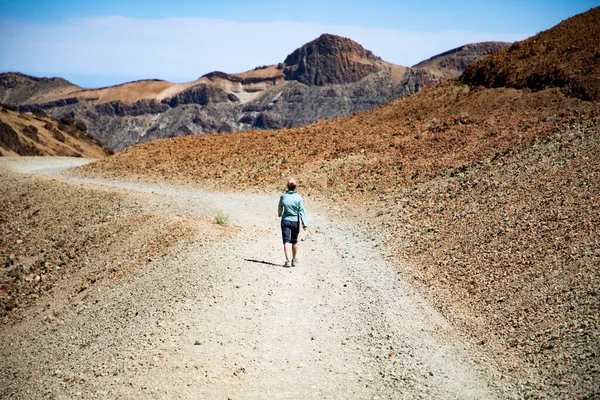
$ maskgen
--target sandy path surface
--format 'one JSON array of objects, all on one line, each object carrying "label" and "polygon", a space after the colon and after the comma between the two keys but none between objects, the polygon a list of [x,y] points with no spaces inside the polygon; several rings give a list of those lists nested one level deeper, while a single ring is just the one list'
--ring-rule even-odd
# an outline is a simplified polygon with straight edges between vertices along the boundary
[{"label": "sandy path surface", "polygon": [[[278,195],[203,192],[195,190],[76,178],[63,176],[58,179],[91,185],[115,186],[114,190],[136,190],[158,210],[211,217],[219,209],[229,216],[232,234],[220,241],[208,244],[198,241],[182,244],[175,254],[154,260],[122,284],[97,293],[77,309],[60,314],[61,326],[51,329],[38,316],[1,328],[0,362],[15,365],[14,376],[0,376],[1,397],[16,398],[218,398],[393,398],[488,399],[509,397],[509,390],[503,386],[496,371],[458,331],[402,280],[383,255],[354,229],[328,217],[309,197],[306,201],[311,227],[301,243],[299,268],[284,268],[276,208]],[[81,159],[49,158],[0,159],[0,163],[20,172],[58,175],[61,169],[87,162]]]}]

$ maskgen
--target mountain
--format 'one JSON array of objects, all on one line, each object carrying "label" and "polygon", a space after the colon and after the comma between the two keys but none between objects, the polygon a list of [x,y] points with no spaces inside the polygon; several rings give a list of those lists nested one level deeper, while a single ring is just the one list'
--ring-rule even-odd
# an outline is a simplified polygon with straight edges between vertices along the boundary
[{"label": "mountain", "polygon": [[294,80],[309,85],[323,86],[327,85],[355,83],[372,73],[381,71],[383,66],[380,59],[352,40],[328,34],[323,34],[317,39],[296,50],[285,59],[284,64],[286,64],[284,71],[287,80]]},{"label": "mountain", "polygon": [[[45,115],[44,111],[38,110],[33,114],[26,114],[18,112],[13,107],[0,105],[0,156],[61,156],[95,158],[102,158],[113,153],[112,151],[104,147],[95,139],[88,135],[86,126],[80,122],[75,122],[67,118],[62,118],[59,122]],[[57,83],[52,81],[47,83]]]},{"label": "mountain", "polygon": [[435,64],[436,56],[430,63],[410,68],[385,62],[352,40],[334,35],[325,34],[295,50],[281,64],[257,67],[253,70],[237,74],[214,72],[205,75],[193,82],[178,84],[157,80],[144,80],[98,89],[84,89],[59,78],[36,78],[16,73],[0,73],[0,102],[17,106],[22,111],[34,111],[39,108],[56,118],[66,117],[86,124],[91,135],[116,150],[121,150],[133,144],[163,138],[203,133],[219,133],[253,129],[277,129],[307,125],[321,119],[339,117],[366,110],[418,91],[449,78],[458,76],[467,65],[503,47],[509,47],[508,43],[484,43],[471,46],[468,52],[452,51],[443,55],[444,59],[454,61]]},{"label": "mountain", "polygon": [[503,378],[515,383],[518,398],[595,398],[599,397],[600,364],[598,311],[600,307],[600,206],[600,112],[598,63],[590,63],[598,57],[600,30],[600,8],[595,8],[469,66],[462,76],[362,113],[292,129],[233,133],[226,135],[198,135],[139,144],[82,169],[82,173],[144,176],[228,190],[280,191],[288,176],[296,176],[309,209],[315,199],[329,205],[325,209],[371,235],[374,244],[391,256],[400,272],[418,286],[449,320],[466,330],[491,359],[500,359]]}]

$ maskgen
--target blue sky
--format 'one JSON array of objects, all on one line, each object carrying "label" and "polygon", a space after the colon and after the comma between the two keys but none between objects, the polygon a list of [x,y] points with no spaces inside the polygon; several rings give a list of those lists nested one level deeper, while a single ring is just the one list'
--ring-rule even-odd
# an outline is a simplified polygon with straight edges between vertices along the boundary
[{"label": "blue sky", "polygon": [[521,40],[553,26],[565,19],[599,5],[600,0],[496,1],[400,1],[382,0],[360,1],[245,1],[233,0],[211,1],[102,0],[72,1],[0,0],[0,72],[17,71],[39,76],[59,76],[85,87],[96,87],[116,84],[137,79],[156,78],[179,82],[191,81],[206,73],[216,70],[232,73],[245,71],[259,65],[281,62],[296,48],[325,32],[350,37],[388,62],[410,66],[439,53],[467,43],[492,40],[510,41]]}]

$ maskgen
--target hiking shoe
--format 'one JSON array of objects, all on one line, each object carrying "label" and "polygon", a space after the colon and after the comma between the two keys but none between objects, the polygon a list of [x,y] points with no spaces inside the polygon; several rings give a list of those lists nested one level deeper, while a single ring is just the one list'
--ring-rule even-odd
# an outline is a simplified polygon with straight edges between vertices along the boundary
[{"label": "hiking shoe", "polygon": [[291,265],[291,267],[298,267],[299,264],[297,259],[293,259]]},{"label": "hiking shoe", "polygon": [[284,264],[283,263],[283,267],[289,268],[290,266],[290,262],[286,260]]}]

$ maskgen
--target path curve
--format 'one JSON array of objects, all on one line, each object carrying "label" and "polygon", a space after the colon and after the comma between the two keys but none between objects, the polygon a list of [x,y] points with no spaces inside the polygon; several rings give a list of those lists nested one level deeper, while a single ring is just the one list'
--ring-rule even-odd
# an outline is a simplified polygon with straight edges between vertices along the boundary
[{"label": "path curve", "polygon": [[73,315],[63,330],[43,339],[57,342],[50,352],[67,345],[67,338],[82,330],[95,339],[77,355],[68,357],[62,368],[77,368],[77,363],[110,363],[125,356],[134,361],[135,367],[96,377],[87,397],[184,398],[336,398],[391,398],[490,399],[507,397],[507,391],[495,382],[499,374],[480,362],[476,349],[399,276],[395,268],[357,231],[329,217],[306,198],[311,227],[301,243],[300,266],[296,268],[281,268],[282,254],[276,213],[277,195],[205,192],[191,189],[73,177],[59,174],[62,169],[89,162],[81,159],[37,158],[1,159],[0,164],[23,173],[50,174],[61,180],[139,191],[159,202],[164,209],[175,209],[208,216],[221,208],[239,233],[209,247],[193,241],[174,256],[155,260],[125,283],[99,295],[97,301]]}]

